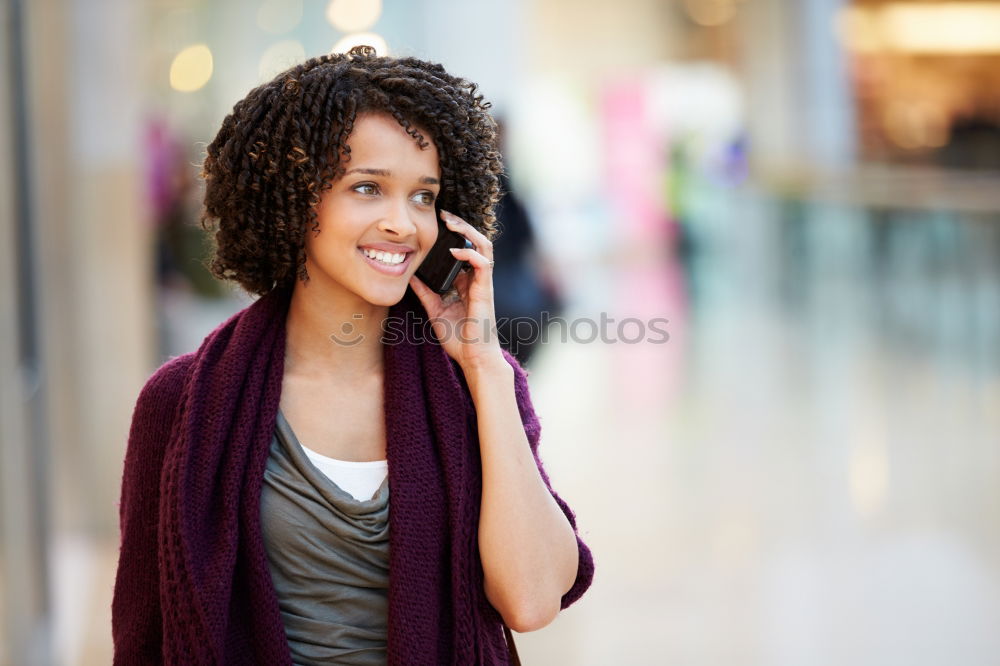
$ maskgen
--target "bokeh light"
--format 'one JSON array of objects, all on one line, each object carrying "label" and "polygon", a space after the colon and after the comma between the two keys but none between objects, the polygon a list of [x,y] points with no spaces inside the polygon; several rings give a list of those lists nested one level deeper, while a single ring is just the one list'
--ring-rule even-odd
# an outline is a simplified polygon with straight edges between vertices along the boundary
[{"label": "bokeh light", "polygon": [[699,25],[707,27],[719,26],[731,20],[736,15],[736,0],[684,0],[684,7],[690,19]]},{"label": "bokeh light", "polygon": [[857,6],[841,8],[837,21],[838,33],[846,47],[856,52],[874,52],[882,50],[926,54],[1000,54],[1000,3],[992,2],[917,3],[901,2],[872,7]]},{"label": "bokeh light", "polygon": [[211,78],[213,71],[213,54],[206,44],[195,44],[185,48],[176,55],[172,62],[170,69],[170,85],[175,90],[183,92],[191,92],[201,89]]},{"label": "bokeh light", "polygon": [[331,0],[327,8],[326,15],[330,23],[336,28],[344,32],[356,32],[368,30],[377,22],[382,12],[382,0]]},{"label": "bokeh light", "polygon": [[911,102],[903,100],[894,100],[887,105],[883,118],[886,134],[891,141],[901,148],[909,150],[940,147],[946,144],[948,138],[946,126],[947,120],[943,112],[932,104],[924,102]]}]

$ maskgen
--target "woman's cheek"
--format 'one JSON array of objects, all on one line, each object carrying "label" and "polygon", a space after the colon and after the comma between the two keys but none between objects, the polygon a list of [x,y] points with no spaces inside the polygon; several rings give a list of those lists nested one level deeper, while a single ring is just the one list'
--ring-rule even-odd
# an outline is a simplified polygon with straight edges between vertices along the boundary
[{"label": "woman's cheek", "polygon": [[428,250],[436,243],[439,234],[440,226],[437,221],[436,211],[425,224],[424,227],[425,234],[424,243]]}]

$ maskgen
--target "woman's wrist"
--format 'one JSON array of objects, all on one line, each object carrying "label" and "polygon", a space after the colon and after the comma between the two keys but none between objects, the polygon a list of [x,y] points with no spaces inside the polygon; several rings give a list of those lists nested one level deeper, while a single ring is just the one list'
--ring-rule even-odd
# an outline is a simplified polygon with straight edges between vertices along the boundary
[{"label": "woman's wrist", "polygon": [[462,367],[467,383],[474,395],[478,386],[495,382],[499,380],[512,379],[514,374],[513,368],[498,348],[496,354],[485,355],[463,363]]}]

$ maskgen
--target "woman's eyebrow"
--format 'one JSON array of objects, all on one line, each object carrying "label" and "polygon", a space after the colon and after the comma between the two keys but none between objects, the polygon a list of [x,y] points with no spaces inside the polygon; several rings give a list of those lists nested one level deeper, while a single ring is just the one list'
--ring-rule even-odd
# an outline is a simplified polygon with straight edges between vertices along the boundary
[{"label": "woman's eyebrow", "polygon": [[[352,168],[345,172],[345,176],[354,173],[358,173],[368,175],[373,175],[383,177],[391,177],[391,171],[384,169],[359,167],[357,168]],[[433,177],[425,176],[420,178],[421,184],[435,185],[439,185],[439,179]]]}]

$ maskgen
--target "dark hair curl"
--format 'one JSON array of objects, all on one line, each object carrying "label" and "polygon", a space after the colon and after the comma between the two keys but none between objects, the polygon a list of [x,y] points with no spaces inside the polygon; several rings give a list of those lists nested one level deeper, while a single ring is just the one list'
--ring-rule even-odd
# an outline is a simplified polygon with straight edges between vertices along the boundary
[{"label": "dark hair curl", "polygon": [[347,141],[359,113],[380,112],[389,114],[424,148],[427,144],[425,130],[439,151],[442,184],[437,206],[464,218],[492,240],[496,232],[494,208],[499,196],[498,177],[502,169],[494,121],[475,83],[448,74],[441,65],[409,57],[378,57],[370,47],[357,47],[346,54],[330,54],[308,60],[255,89],[233,107],[207,151],[202,170],[206,186],[202,227],[214,233],[214,253],[207,265],[214,276],[239,283],[247,292],[259,295],[308,277],[305,265],[305,232],[319,229],[315,209],[322,195],[345,170],[343,164],[351,159]]}]

